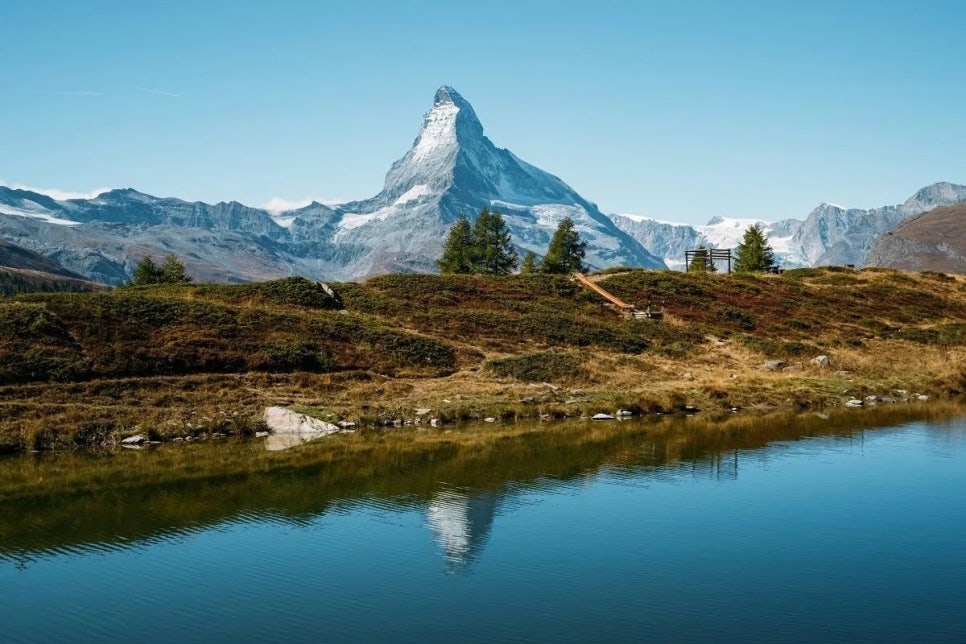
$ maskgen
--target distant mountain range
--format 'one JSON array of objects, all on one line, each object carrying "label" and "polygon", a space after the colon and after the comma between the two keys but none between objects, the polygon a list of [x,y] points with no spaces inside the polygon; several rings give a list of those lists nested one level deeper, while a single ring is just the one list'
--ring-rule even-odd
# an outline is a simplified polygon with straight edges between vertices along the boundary
[{"label": "distant mountain range", "polygon": [[665,268],[664,263],[558,178],[491,144],[471,105],[452,88],[441,87],[410,151],[390,167],[382,192],[370,199],[331,207],[316,203],[294,210],[274,213],[233,202],[212,205],[151,196],[129,189],[108,191],[92,199],[56,200],[37,193],[0,187],[0,232],[0,236],[47,255],[72,270],[114,285],[127,279],[139,258],[148,253],[180,255],[192,276],[205,281],[235,282],[298,274],[319,279],[354,279],[385,272],[426,272],[434,270],[448,227],[463,213],[473,218],[484,206],[502,212],[519,251],[544,252],[557,225],[567,216],[574,220],[582,238],[588,242],[587,261],[596,268],[619,265]]},{"label": "distant mountain range", "polygon": [[[58,200],[40,193],[0,186],[0,238],[37,252],[76,273],[99,282],[117,284],[128,280],[137,262],[145,255],[178,254],[196,280],[220,282],[242,282],[297,274],[316,279],[349,280],[387,272],[433,272],[449,225],[462,213],[473,218],[485,206],[503,213],[518,250],[543,254],[557,225],[566,217],[572,218],[587,245],[587,261],[594,269],[622,265],[651,268],[682,267],[685,250],[703,244],[712,247],[735,247],[751,220],[714,218],[705,227],[671,223],[630,215],[607,215],[560,179],[493,145],[470,104],[451,87],[440,87],[410,150],[390,167],[382,191],[370,199],[334,206],[312,203],[300,209],[276,212],[232,202],[213,204],[155,197],[130,189],[110,190],[91,199]],[[937,207],[966,201],[966,187],[942,182],[925,188],[901,205],[868,210],[849,209],[823,203],[805,219],[765,223],[766,231],[783,265],[862,264],[875,236],[894,228],[902,220]]]},{"label": "distant mountain range", "polygon": [[790,267],[829,265],[863,265],[875,238],[897,227],[903,220],[937,208],[966,202],[966,186],[943,182],[924,187],[901,204],[867,210],[822,203],[803,220],[789,219],[776,222],[768,222],[751,219],[730,219],[716,217],[703,226],[673,223],[632,215],[613,215],[613,221],[652,253],[662,258],[670,268],[684,268],[684,251],[702,244],[712,248],[734,248],[740,243],[744,230],[756,223],[762,223],[780,265]]}]

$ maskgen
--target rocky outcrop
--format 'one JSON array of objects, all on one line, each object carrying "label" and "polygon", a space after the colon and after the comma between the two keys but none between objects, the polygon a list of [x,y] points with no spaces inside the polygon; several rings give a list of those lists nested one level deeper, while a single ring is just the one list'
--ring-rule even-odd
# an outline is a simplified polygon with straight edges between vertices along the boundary
[{"label": "rocky outcrop", "polygon": [[339,426],[299,413],[283,407],[267,407],[264,413],[264,422],[273,433],[266,438],[266,448],[271,451],[286,449],[326,436],[343,431]]}]

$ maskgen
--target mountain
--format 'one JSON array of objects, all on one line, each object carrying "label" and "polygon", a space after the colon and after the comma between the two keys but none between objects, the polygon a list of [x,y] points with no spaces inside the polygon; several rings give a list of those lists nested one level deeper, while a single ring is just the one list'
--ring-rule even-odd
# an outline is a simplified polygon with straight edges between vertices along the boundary
[{"label": "mountain", "polygon": [[331,219],[334,243],[354,249],[357,272],[365,274],[387,269],[429,270],[441,251],[441,241],[451,223],[464,213],[473,218],[484,206],[501,212],[519,249],[543,254],[557,225],[566,217],[573,219],[583,240],[588,243],[586,262],[598,268],[617,265],[663,268],[664,264],[618,227],[592,203],[584,199],[559,178],[521,160],[510,151],[498,148],[483,134],[483,127],[470,104],[452,88],[444,86],[437,91],[433,104],[411,149],[390,167],[382,191],[373,198],[340,206]]},{"label": "mountain", "polygon": [[63,277],[79,279],[84,279],[79,275],[70,271],[60,265],[40,254],[5,241],[0,240],[0,268],[27,270]]},{"label": "mountain", "polygon": [[543,253],[558,223],[569,216],[588,245],[586,262],[597,268],[619,265],[664,268],[664,264],[562,180],[523,161],[507,150],[498,148],[483,134],[483,127],[470,104],[451,87],[440,87],[411,149],[388,170],[383,189],[372,198],[335,207],[314,203],[296,210],[272,212],[234,202],[211,204],[151,196],[131,189],[110,190],[91,199],[57,200],[37,192],[0,187],[0,237],[34,250],[91,279],[116,284],[127,280],[140,258],[149,253],[159,257],[172,252],[182,258],[190,275],[201,281],[240,282],[298,274],[317,279],[348,280],[385,272],[433,272],[449,225],[463,213],[473,219],[484,206],[502,213],[521,255],[526,250]]},{"label": "mountain", "polygon": [[753,223],[761,223],[775,251],[779,264],[786,267],[853,264],[862,266],[875,238],[895,228],[903,220],[937,208],[966,202],[966,186],[943,182],[924,187],[901,204],[866,210],[822,203],[803,220],[790,219],[774,222],[715,217],[704,227],[670,223],[633,215],[616,215],[612,217],[616,224],[636,239],[653,254],[663,258],[668,267],[683,268],[685,250],[701,244],[717,248],[734,248],[740,242],[743,231]]},{"label": "mountain", "polygon": [[786,220],[772,223],[759,220],[714,217],[705,225],[698,226],[662,221],[634,215],[612,215],[613,219],[617,225],[640,242],[650,252],[662,258],[668,267],[683,270],[685,266],[685,251],[703,245],[709,248],[735,248],[741,241],[745,230],[751,225],[762,224],[781,266],[803,266],[806,262],[790,248],[792,237],[802,222],[795,220]]},{"label": "mountain", "polygon": [[939,207],[966,202],[966,186],[943,182],[934,184],[921,189],[902,204],[868,210],[850,209],[827,203],[821,205],[810,214],[792,239],[792,246],[800,251],[807,262],[813,265],[863,264],[875,238],[895,228],[901,221]]},{"label": "mountain", "polygon": [[866,266],[885,267],[908,271],[923,271],[927,270],[951,273],[966,273],[966,203],[953,206],[939,207],[921,215],[910,218],[899,224],[895,229],[880,236],[874,242],[865,262]]},{"label": "mountain", "polygon": [[87,291],[103,289],[107,287],[86,280],[79,275],[67,270],[58,264],[37,253],[4,241],[0,240],[0,296],[7,296],[19,293],[61,291]]}]

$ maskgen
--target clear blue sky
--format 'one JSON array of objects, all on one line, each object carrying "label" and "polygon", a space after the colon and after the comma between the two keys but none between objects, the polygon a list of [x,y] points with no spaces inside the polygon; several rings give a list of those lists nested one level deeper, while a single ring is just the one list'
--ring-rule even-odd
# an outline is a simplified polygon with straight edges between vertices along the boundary
[{"label": "clear blue sky", "polygon": [[940,180],[966,182],[966,2],[958,1],[741,2],[735,1],[454,2],[380,1],[93,0],[9,2],[0,5],[0,57],[4,69],[0,113],[0,181],[75,191],[128,186],[156,195],[262,204],[273,198],[354,199],[377,193],[389,164],[408,149],[438,86],[450,83],[472,103],[494,143],[559,176],[603,209],[698,223],[716,215],[766,218],[803,217],[822,200],[866,208],[901,201],[921,186]]}]

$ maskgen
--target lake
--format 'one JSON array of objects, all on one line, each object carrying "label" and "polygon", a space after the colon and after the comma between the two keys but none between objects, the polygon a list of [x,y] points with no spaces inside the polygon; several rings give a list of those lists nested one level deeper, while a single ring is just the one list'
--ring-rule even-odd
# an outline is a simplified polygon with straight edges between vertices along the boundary
[{"label": "lake", "polygon": [[[3,642],[100,641],[555,641],[966,641],[966,417],[903,419],[855,413],[848,416],[764,419],[721,428],[684,419],[654,423],[565,423],[461,450],[448,446],[413,452],[369,452],[339,461],[332,446],[297,448],[325,450],[326,457],[262,455],[259,445],[165,446],[154,453],[6,458],[0,461],[0,633]],[[164,480],[177,467],[186,480]]]}]

